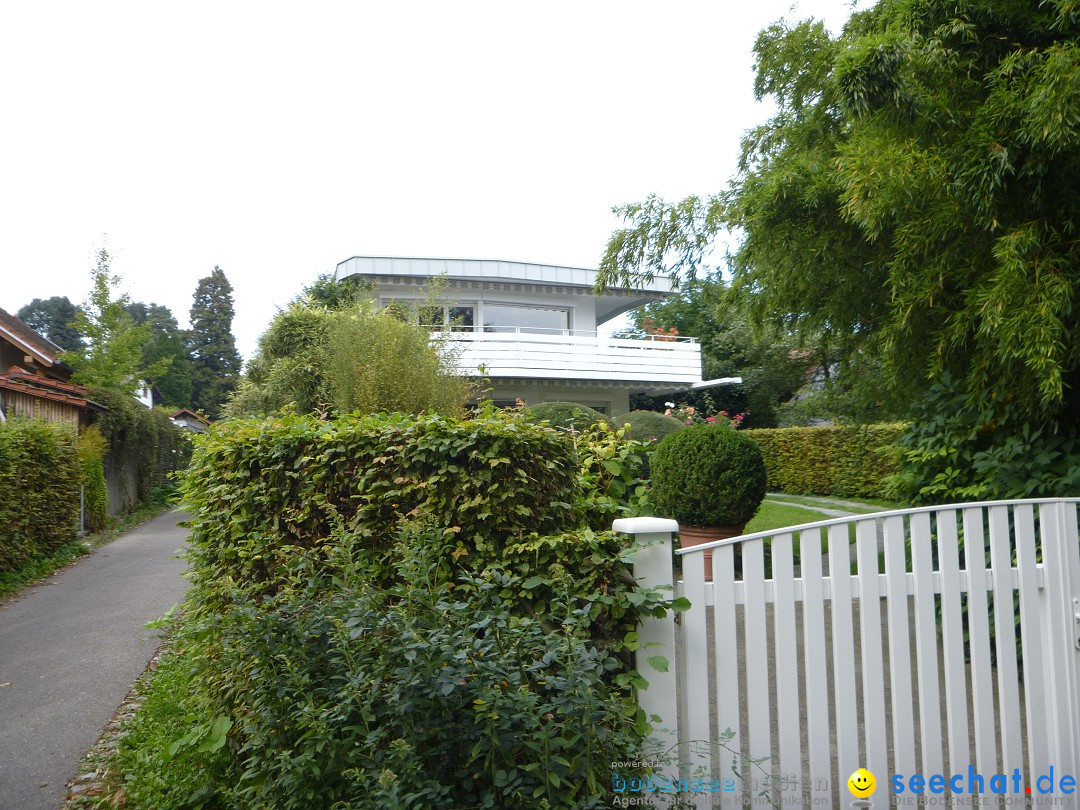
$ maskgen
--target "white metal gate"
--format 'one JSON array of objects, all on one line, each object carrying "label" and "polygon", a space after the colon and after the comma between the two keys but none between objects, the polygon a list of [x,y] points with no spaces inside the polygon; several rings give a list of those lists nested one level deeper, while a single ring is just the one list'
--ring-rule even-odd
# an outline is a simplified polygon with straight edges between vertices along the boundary
[{"label": "white metal gate", "polygon": [[[615,530],[635,535],[640,544],[634,576],[651,585],[672,584],[692,605],[676,619],[650,620],[640,631],[639,669],[650,682],[640,694],[641,707],[662,719],[654,724],[657,750],[673,754],[659,772],[673,782],[666,792],[644,785],[658,800],[665,792],[701,807],[744,805],[841,807],[851,804],[847,776],[863,766],[877,777],[874,806],[996,804],[1080,807],[1080,612],[1080,541],[1077,526],[1077,499],[1042,499],[922,508],[829,520],[677,551],[684,569],[678,582],[672,568],[671,539],[677,523],[648,517],[615,521]],[[665,674],[644,663],[658,654],[675,663]],[[712,548],[712,582],[707,582],[703,552]]]}]

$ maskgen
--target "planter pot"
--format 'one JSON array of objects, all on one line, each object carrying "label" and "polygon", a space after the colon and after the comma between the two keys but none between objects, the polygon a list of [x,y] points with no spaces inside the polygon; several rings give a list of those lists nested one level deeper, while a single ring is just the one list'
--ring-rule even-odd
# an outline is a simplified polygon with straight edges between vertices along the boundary
[{"label": "planter pot", "polygon": [[[679,540],[681,548],[687,548],[719,540],[738,536],[742,534],[744,529],[743,525],[731,526],[707,527],[679,526]],[[705,577],[706,582],[711,582],[713,578],[712,569],[712,551],[707,549],[704,553]]]}]

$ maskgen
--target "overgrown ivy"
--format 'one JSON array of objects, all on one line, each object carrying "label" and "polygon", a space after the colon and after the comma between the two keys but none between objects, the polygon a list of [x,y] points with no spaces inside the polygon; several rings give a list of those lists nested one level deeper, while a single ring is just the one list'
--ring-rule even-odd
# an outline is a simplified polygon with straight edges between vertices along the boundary
[{"label": "overgrown ivy", "polygon": [[106,389],[91,389],[90,398],[108,409],[96,416],[96,424],[108,446],[108,462],[113,468],[133,471],[134,491],[128,494],[131,506],[149,501],[152,490],[167,483],[172,473],[185,468],[191,452],[191,446],[183,431],[172,423],[167,410],[159,408],[148,409],[126,394]]}]

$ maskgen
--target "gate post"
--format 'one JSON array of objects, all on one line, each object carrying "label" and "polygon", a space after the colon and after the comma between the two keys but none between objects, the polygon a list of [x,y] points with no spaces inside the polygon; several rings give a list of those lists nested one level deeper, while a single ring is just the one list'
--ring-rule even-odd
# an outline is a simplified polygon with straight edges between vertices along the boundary
[{"label": "gate post", "polygon": [[[678,701],[678,672],[684,669],[676,659],[675,617],[668,615],[661,619],[644,617],[638,630],[639,646],[635,654],[635,668],[648,682],[648,687],[638,690],[638,704],[648,717],[658,715],[663,722],[652,723],[654,730],[650,738],[657,744],[655,755],[668,757],[669,761],[656,768],[657,773],[671,780],[679,779],[679,764],[676,758],[679,752]],[[638,549],[634,559],[634,577],[640,586],[651,588],[671,588],[672,598],[676,597],[672,553],[672,535],[678,531],[678,522],[669,519],[650,517],[616,519],[613,523],[613,531],[633,536]],[[651,667],[647,659],[653,656],[662,656],[668,660],[668,672],[661,672]]]}]

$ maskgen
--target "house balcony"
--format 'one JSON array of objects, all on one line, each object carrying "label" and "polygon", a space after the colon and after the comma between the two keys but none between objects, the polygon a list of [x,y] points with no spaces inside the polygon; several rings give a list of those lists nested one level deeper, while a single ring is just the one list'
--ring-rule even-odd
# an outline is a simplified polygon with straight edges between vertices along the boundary
[{"label": "house balcony", "polygon": [[642,389],[689,386],[702,381],[701,347],[694,338],[652,336],[630,339],[601,336],[594,332],[520,327],[486,327],[485,331],[464,330],[439,333],[439,337],[453,343],[458,368],[467,376],[484,376],[492,379],[585,380],[638,384]]}]

